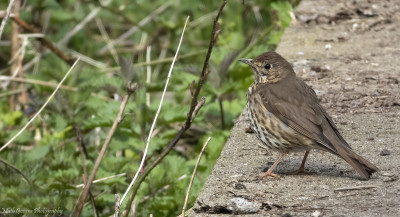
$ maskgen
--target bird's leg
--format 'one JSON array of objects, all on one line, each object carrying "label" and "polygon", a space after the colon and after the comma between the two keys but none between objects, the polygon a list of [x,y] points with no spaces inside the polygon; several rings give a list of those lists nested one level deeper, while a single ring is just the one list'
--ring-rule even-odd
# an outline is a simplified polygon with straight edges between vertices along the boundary
[{"label": "bird's leg", "polygon": [[272,173],[275,168],[278,164],[284,157],[286,154],[287,156],[287,152],[284,153],[283,152],[273,165],[269,168],[267,172],[260,174],[259,177],[261,177],[270,176],[279,178],[279,175]]},{"label": "bird's leg", "polygon": [[306,151],[301,164],[299,169],[295,171],[287,173],[290,174],[294,175],[299,174],[311,174],[311,173],[305,170],[305,164],[310,151],[308,151],[310,150]]}]

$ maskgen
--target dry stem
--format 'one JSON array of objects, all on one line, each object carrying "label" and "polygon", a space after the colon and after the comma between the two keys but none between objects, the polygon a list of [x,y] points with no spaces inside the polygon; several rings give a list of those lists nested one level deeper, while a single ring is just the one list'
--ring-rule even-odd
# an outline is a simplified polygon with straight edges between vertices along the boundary
[{"label": "dry stem", "polygon": [[54,96],[60,87],[72,70],[77,64],[79,62],[79,58],[78,58],[68,71],[52,93],[47,100],[39,110],[27,123],[14,137],[3,146],[0,148],[0,152],[4,149],[22,133],[36,118],[43,110]]},{"label": "dry stem", "polygon": [[163,93],[161,97],[160,103],[156,114],[148,136],[146,145],[144,153],[139,167],[133,179],[125,193],[121,199],[120,203],[122,204],[123,201],[127,194],[129,193],[130,189],[136,180],[137,176],[138,178],[139,173],[142,169],[143,168],[147,153],[152,134],[157,121],[157,119],[161,110],[166,91],[169,83],[169,79],[170,79],[175,62],[183,39],[184,34],[189,18],[189,16],[188,16],[184,25],[181,36],[174,59],[171,65],[167,78]]},{"label": "dry stem", "polygon": [[107,148],[109,144],[110,143],[119,123],[122,121],[122,115],[126,106],[127,103],[130,97],[133,92],[128,90],[128,94],[123,97],[117,117],[116,117],[112,126],[102,147],[94,166],[92,171],[87,181],[85,182],[86,184],[82,190],[82,191],[77,203],[77,207],[74,214],[75,217],[79,217],[83,208],[86,198],[89,192],[89,190],[98,170],[101,162],[105,154]]},{"label": "dry stem", "polygon": [[[82,133],[78,125],[75,125],[75,130],[76,138],[78,143],[78,147],[80,152],[81,159],[83,170],[83,180],[85,185],[86,185],[87,177],[88,177],[86,164],[85,161],[86,156],[87,158],[87,153],[85,150],[85,145],[84,145]],[[92,206],[93,207],[94,217],[98,217],[98,213],[97,211],[95,202],[94,197],[89,189],[89,194]]]},{"label": "dry stem", "polygon": [[[9,5],[8,5],[5,17],[3,17],[3,19],[1,23],[0,30],[0,40],[5,26],[7,22],[12,8],[14,3],[14,0],[10,0]],[[17,3],[19,3],[18,1]]]},{"label": "dry stem", "polygon": [[[209,46],[204,63],[199,82],[199,84],[193,94],[192,99],[191,105],[186,121],[180,130],[174,138],[156,159],[146,168],[136,184],[132,187],[132,193],[127,204],[126,210],[130,210],[135,197],[136,193],[139,188],[141,183],[143,182],[147,175],[151,172],[153,168],[159,164],[169,152],[170,152],[180,139],[184,132],[189,129],[194,118],[192,114],[196,111],[194,110],[198,110],[202,107],[196,107],[198,104],[198,96],[203,84],[205,81],[208,75],[207,69],[209,60],[214,46],[218,37],[220,31],[219,28],[218,20],[227,2],[228,1],[224,0],[215,18]],[[124,217],[127,217],[129,212],[124,213]]]},{"label": "dry stem", "polygon": [[[71,65],[74,61],[75,63],[75,58],[69,56],[65,54],[59,49],[49,40],[44,37],[43,38],[39,38],[37,39],[41,42],[46,46],[58,56],[66,62]],[[12,16],[13,21],[15,22],[23,28],[27,30],[32,33],[41,33],[40,31],[35,28],[36,27],[31,26],[24,21],[20,19],[20,18],[16,16]]]},{"label": "dry stem", "polygon": [[197,171],[197,168],[200,162],[202,156],[208,144],[211,139],[209,136],[203,147],[199,155],[193,171],[192,175],[188,188],[185,199],[183,209],[182,207],[182,212],[181,216],[183,217],[185,216],[185,212],[191,189],[194,179],[195,176]]}]

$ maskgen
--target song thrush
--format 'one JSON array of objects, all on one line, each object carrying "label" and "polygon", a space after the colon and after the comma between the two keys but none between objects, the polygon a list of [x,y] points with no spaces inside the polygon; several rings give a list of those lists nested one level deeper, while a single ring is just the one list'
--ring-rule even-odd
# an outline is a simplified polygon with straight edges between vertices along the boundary
[{"label": "song thrush", "polygon": [[272,150],[281,152],[279,159],[264,173],[260,176],[278,176],[271,172],[287,153],[294,151],[306,151],[301,165],[298,172],[304,172],[304,167],[308,154],[311,149],[317,149],[329,152],[342,158],[348,163],[365,179],[369,179],[371,174],[377,171],[377,167],[352,151],[350,146],[341,135],[338,130],[332,119],[319,103],[315,91],[303,81],[297,77],[290,63],[288,62],[276,52],[266,52],[254,59],[240,59],[240,61],[251,66],[255,76],[255,80],[249,88],[247,95],[247,105],[252,128],[259,140]]}]

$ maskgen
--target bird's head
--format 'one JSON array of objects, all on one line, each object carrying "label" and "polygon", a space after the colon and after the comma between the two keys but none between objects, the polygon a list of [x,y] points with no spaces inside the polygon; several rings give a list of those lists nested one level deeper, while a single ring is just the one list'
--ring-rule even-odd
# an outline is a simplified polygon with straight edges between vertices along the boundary
[{"label": "bird's head", "polygon": [[288,62],[281,56],[277,53],[272,51],[270,52],[266,52],[254,59],[249,59],[243,58],[238,60],[249,65],[252,69],[254,73],[255,77],[255,81],[259,83],[275,83],[279,81],[288,77],[295,76],[295,73],[290,63]]}]

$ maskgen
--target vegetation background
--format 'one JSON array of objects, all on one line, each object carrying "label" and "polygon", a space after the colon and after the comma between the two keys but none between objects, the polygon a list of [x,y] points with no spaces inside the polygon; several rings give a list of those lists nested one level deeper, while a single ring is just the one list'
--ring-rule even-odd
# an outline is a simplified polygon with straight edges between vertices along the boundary
[{"label": "vegetation background", "polygon": [[[193,80],[198,81],[208,46],[213,22],[222,1],[212,0],[193,1],[173,0],[132,1],[122,0],[104,1],[84,0],[39,0],[21,2],[20,19],[33,26],[67,55],[83,57],[83,63],[68,78],[64,85],[69,87],[61,89],[53,100],[40,115],[13,143],[0,153],[0,208],[29,209],[41,208],[62,210],[64,215],[71,215],[81,190],[83,169],[74,126],[79,126],[87,151],[86,167],[91,171],[102,144],[118,112],[121,99],[125,92],[126,78],[120,73],[118,57],[125,57],[134,63],[134,81],[138,83],[138,88],[129,102],[125,111],[123,120],[115,133],[95,179],[124,174],[92,185],[91,189],[99,216],[111,216],[114,211],[115,195],[124,193],[138,168],[144,149],[145,141],[157,109],[168,72],[186,17],[190,15],[190,22],[184,36],[179,58],[173,70],[166,98],[154,132],[146,162],[154,160],[179,130],[185,120],[190,107],[191,96],[189,86]],[[252,72],[243,64],[238,63],[237,59],[243,57],[252,58],[263,52],[274,49],[291,20],[291,12],[298,1],[246,0],[229,0],[219,20],[221,32],[209,63],[210,74],[199,95],[206,97],[206,102],[190,128],[168,156],[153,170],[141,185],[134,202],[136,216],[177,216],[182,208],[190,177],[200,150],[208,137],[213,137],[200,163],[189,201],[188,208],[192,205],[220,152],[234,122],[246,104],[246,90],[253,80]],[[46,48],[38,36],[20,28],[19,38],[23,69],[18,74],[20,81],[10,81],[11,67],[13,63],[11,37],[13,31],[11,18],[7,23],[0,45],[0,84],[2,88],[0,95],[0,141],[1,147],[12,138],[41,107],[71,65]],[[93,209],[88,201],[81,216],[93,216]],[[0,9],[5,10],[9,3],[1,0]],[[132,33],[123,37],[129,29]]]}]

